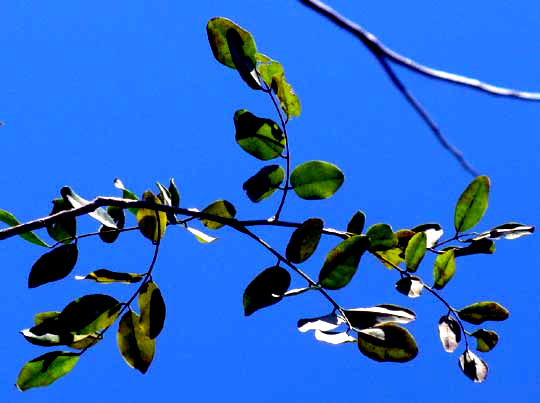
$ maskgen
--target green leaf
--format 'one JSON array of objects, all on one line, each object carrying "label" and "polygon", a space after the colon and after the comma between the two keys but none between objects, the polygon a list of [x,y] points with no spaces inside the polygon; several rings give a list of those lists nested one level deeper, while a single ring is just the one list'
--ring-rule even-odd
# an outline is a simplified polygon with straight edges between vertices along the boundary
[{"label": "green leaf", "polygon": [[415,358],[418,353],[418,348],[416,342],[411,334],[404,328],[392,323],[386,323],[370,328],[358,331],[358,347],[362,354],[378,362],[406,362]]},{"label": "green leaf", "polygon": [[478,240],[473,240],[467,247],[454,249],[454,253],[455,257],[459,257],[464,256],[475,254],[493,254],[496,248],[495,244],[492,240],[488,239],[482,239]]},{"label": "green leaf", "polygon": [[465,375],[476,383],[480,383],[484,381],[487,377],[488,371],[488,367],[486,363],[472,352],[470,350],[466,350],[459,358],[459,365]]},{"label": "green leaf", "polygon": [[459,318],[473,324],[478,325],[486,321],[502,321],[508,318],[509,314],[509,311],[498,303],[491,301],[484,301],[482,302],[474,303],[458,311]]},{"label": "green leaf", "polygon": [[270,306],[277,303],[282,300],[284,294],[290,286],[291,277],[287,270],[279,266],[274,266],[266,269],[254,278],[246,288],[243,295],[243,304],[245,316],[249,316],[257,310]]},{"label": "green leaf", "polygon": [[235,112],[234,117],[234,122],[236,130],[235,138],[238,144],[248,153],[261,160],[271,160],[281,155],[285,146],[286,138],[278,124],[272,120],[258,117],[246,110],[242,109]]},{"label": "green leaf", "polygon": [[291,85],[286,81],[282,65],[278,62],[271,59],[267,56],[257,52],[256,57],[258,62],[257,69],[260,75],[267,86],[273,90],[280,102],[280,107],[287,116],[288,119],[295,116],[298,117],[301,112],[301,106],[298,98]]},{"label": "green leaf", "polygon": [[374,252],[374,256],[377,257],[382,264],[389,269],[394,269],[394,266],[397,266],[404,261],[403,250],[397,247],[386,250]]},{"label": "green leaf", "polygon": [[489,352],[495,347],[498,342],[499,338],[497,333],[493,331],[484,329],[479,329],[472,333],[472,336],[476,338],[477,342],[476,349],[481,352]]},{"label": "green leaf", "polygon": [[[201,212],[229,219],[233,219],[236,214],[236,209],[231,203],[226,200],[216,200],[204,209]],[[210,229],[218,229],[224,226],[224,224],[206,219],[201,219],[204,226]]]},{"label": "green leaf", "polygon": [[[122,198],[127,199],[134,200],[138,200],[138,198],[134,193],[127,189],[125,187],[122,181],[118,178],[116,178],[113,183],[116,188],[122,190]],[[137,214],[138,208],[128,208],[128,211],[135,215]]]},{"label": "green leaf", "polygon": [[258,202],[271,196],[276,191],[283,181],[285,177],[285,172],[281,166],[277,165],[272,165],[264,167],[253,176],[246,181],[243,185],[243,190],[245,190],[249,199],[253,202]]},{"label": "green leaf", "polygon": [[[90,203],[88,200],[84,199],[77,194],[69,187],[65,185],[60,192],[65,201],[66,201],[74,208],[80,208]],[[112,218],[103,208],[100,207],[87,214],[99,222],[104,225],[112,228],[116,228],[116,224]]]},{"label": "green leaf", "polygon": [[307,260],[315,251],[319,243],[323,229],[323,221],[318,218],[311,218],[307,220],[298,228],[292,234],[286,249],[286,256],[289,261],[293,263],[301,263]]},{"label": "green leaf", "polygon": [[138,297],[138,301],[140,312],[140,326],[143,333],[144,334],[151,339],[155,339],[159,335],[163,328],[166,314],[166,309],[164,301],[158,286],[152,281],[150,281],[143,285]]},{"label": "green leaf", "polygon": [[405,251],[405,259],[407,270],[410,272],[416,272],[416,271],[426,252],[426,246],[427,238],[425,232],[419,232],[414,235],[409,241]]},{"label": "green leaf", "polygon": [[36,387],[43,387],[49,385],[72,370],[80,356],[76,353],[57,351],[53,351],[40,356],[30,361],[24,365],[19,374],[17,380],[16,385],[19,390],[24,391]]},{"label": "green leaf", "polygon": [[34,288],[47,283],[59,280],[67,276],[73,269],[77,261],[78,255],[78,248],[76,244],[66,244],[53,249],[40,257],[33,265],[28,280],[28,288]]},{"label": "green leaf", "polygon": [[203,232],[191,227],[186,227],[186,230],[195,236],[198,241],[205,244],[211,243],[217,240],[218,238],[210,236],[210,235],[203,233]]},{"label": "green leaf", "polygon": [[[151,209],[139,208],[137,212],[137,220],[140,231],[143,235],[154,243],[155,243],[164,236],[167,224],[167,216],[165,212],[159,212]],[[143,195],[143,200],[157,204],[162,204],[160,200],[149,190],[146,190]],[[158,221],[158,216],[159,218],[159,224]]]},{"label": "green leaf", "polygon": [[319,275],[319,282],[322,287],[329,289],[338,289],[347,285],[351,280],[357,269],[361,257],[367,249],[369,245],[369,241],[367,237],[363,235],[356,235],[339,243],[335,248],[330,251],[326,257],[324,264]]},{"label": "green leaf", "polygon": [[[76,235],[76,218],[74,217],[60,219],[46,227],[48,233],[50,237],[59,242],[71,243]],[[70,210],[71,206],[61,198],[52,200],[53,208],[49,216],[66,210]]]},{"label": "green leaf", "polygon": [[445,315],[440,318],[438,326],[439,334],[440,339],[442,344],[445,351],[451,353],[455,351],[461,339],[461,330],[458,322],[449,315]]},{"label": "green leaf", "polygon": [[90,334],[109,326],[113,323],[117,316],[121,305],[115,298],[104,294],[90,294],[79,298],[68,304],[62,311],[57,319],[57,326],[65,332],[71,332],[79,334]]},{"label": "green leaf", "polygon": [[210,45],[215,58],[221,63],[231,68],[236,69],[247,84],[253,89],[261,89],[257,73],[255,68],[256,64],[255,54],[256,54],[256,46],[253,38],[250,33],[230,20],[222,17],[215,17],[210,20],[207,25],[207,32]]},{"label": "green leaf", "polygon": [[112,271],[105,269],[99,269],[90,273],[85,276],[74,276],[78,280],[91,280],[100,283],[122,283],[129,284],[136,283],[142,280],[142,278],[145,276],[141,274],[118,272]]},{"label": "green leaf", "polygon": [[411,298],[416,298],[420,296],[423,289],[424,285],[420,277],[414,276],[402,277],[398,282],[397,281],[395,286],[397,291]]},{"label": "green leaf", "polygon": [[[49,247],[49,245],[40,238],[33,232],[28,232],[18,235],[23,239],[31,243],[38,245],[38,246]],[[0,209],[0,220],[10,226],[15,226],[21,224],[16,218],[15,216],[7,211]]]},{"label": "green leaf", "polygon": [[168,188],[171,198],[171,202],[172,206],[177,208],[180,204],[180,193],[174,181],[174,178],[171,178],[169,184],[169,188]]},{"label": "green leaf", "polygon": [[408,323],[416,319],[416,314],[411,310],[397,305],[389,304],[381,304],[376,306],[366,308],[344,309],[343,312],[351,326],[358,330],[370,328],[385,323]]},{"label": "green leaf", "polygon": [[309,161],[296,167],[291,174],[290,181],[297,195],[303,199],[312,200],[318,200],[331,197],[340,187],[344,181],[344,174],[338,167],[330,163],[322,161]]},{"label": "green leaf", "polygon": [[347,226],[347,232],[359,235],[362,234],[363,229],[365,224],[366,214],[359,210],[353,216],[350,220]]},{"label": "green leaf", "polygon": [[455,273],[456,268],[455,263],[454,250],[449,250],[438,256],[437,257],[434,264],[433,274],[434,278],[434,283],[433,287],[436,289],[441,289],[448,283]]},{"label": "green leaf", "polygon": [[486,176],[479,176],[471,182],[459,198],[455,209],[454,222],[455,228],[458,233],[469,230],[477,224],[483,216],[488,206],[488,202],[490,186],[490,179]]},{"label": "green leaf", "polygon": [[119,229],[123,229],[125,224],[125,215],[123,209],[115,206],[107,206],[107,212],[115,222],[117,229],[102,225],[99,230],[99,236],[101,240],[107,243],[113,243],[118,237],[120,233]]},{"label": "green leaf", "polygon": [[384,251],[395,247],[398,243],[397,237],[394,233],[391,227],[387,224],[375,224],[369,228],[366,233],[367,237],[369,238],[370,244],[369,251]]},{"label": "green leaf", "polygon": [[135,312],[127,311],[121,318],[117,334],[117,343],[122,356],[128,365],[138,370],[142,373],[146,373],[153,359],[155,351],[155,340],[146,336],[142,330],[139,317]]},{"label": "green leaf", "polygon": [[51,319],[55,319],[59,316],[60,312],[58,311],[49,311],[47,312],[43,312],[39,313],[34,316],[34,323],[35,325],[39,325],[45,321]]}]

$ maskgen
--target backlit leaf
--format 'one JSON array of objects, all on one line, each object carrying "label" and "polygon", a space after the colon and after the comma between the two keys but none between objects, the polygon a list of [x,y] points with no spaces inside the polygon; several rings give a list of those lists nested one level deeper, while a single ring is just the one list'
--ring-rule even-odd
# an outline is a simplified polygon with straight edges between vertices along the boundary
[{"label": "backlit leaf", "polygon": [[[76,235],[76,218],[74,217],[60,219],[53,223],[46,226],[47,231],[50,237],[59,242],[62,241],[65,243],[69,243],[73,241],[73,240]],[[53,209],[49,215],[55,214],[65,210],[70,210],[71,206],[61,198],[52,200],[53,205]]]},{"label": "backlit leaf", "polygon": [[454,275],[456,267],[455,265],[454,250],[449,250],[438,256],[437,257],[434,264],[433,274],[434,276],[434,283],[433,287],[436,289],[442,289]]},{"label": "backlit leaf", "polygon": [[366,234],[369,239],[370,243],[369,251],[382,251],[390,249],[397,246],[398,242],[397,237],[394,233],[391,227],[387,224],[374,224],[367,230]]},{"label": "backlit leaf", "polygon": [[[225,218],[232,219],[236,216],[236,209],[231,203],[226,200],[217,200],[205,208],[202,212]],[[210,229],[217,229],[222,228],[224,224],[206,219],[201,219],[204,226]]]},{"label": "backlit leaf", "polygon": [[440,339],[442,344],[445,351],[450,353],[455,351],[461,339],[461,330],[459,325],[457,321],[449,315],[445,315],[440,318],[438,326],[439,334]]},{"label": "backlit leaf", "polygon": [[281,155],[285,146],[286,139],[279,125],[272,120],[258,117],[246,110],[242,109],[235,112],[234,117],[234,122],[236,130],[235,138],[238,144],[248,153],[261,160],[268,160],[273,159]]},{"label": "backlit leaf", "polygon": [[490,179],[486,176],[478,176],[467,187],[460,197],[455,208],[454,223],[456,232],[463,232],[469,230],[477,224],[483,216],[488,206],[488,202],[490,186]]},{"label": "backlit leaf", "polygon": [[206,244],[211,243],[217,240],[218,238],[210,236],[210,235],[203,233],[203,232],[191,227],[186,227],[186,230],[195,236],[198,241]]},{"label": "backlit leaf", "polygon": [[138,370],[142,373],[146,373],[153,359],[155,351],[155,340],[150,338],[145,335],[139,323],[139,317],[134,311],[128,311],[121,317],[117,334],[117,343],[122,356],[128,365]]},{"label": "backlit leaf", "polygon": [[143,276],[142,274],[130,273],[118,272],[112,271],[105,269],[99,269],[92,272],[85,276],[74,276],[78,280],[91,280],[100,283],[116,283],[114,282],[129,284],[136,283],[142,280]]},{"label": "backlit leaf", "polygon": [[322,287],[329,289],[338,289],[347,285],[351,280],[357,269],[361,257],[367,249],[369,245],[369,241],[367,237],[363,235],[357,235],[341,242],[327,254],[324,264],[319,275],[319,282]]},{"label": "backlit leaf", "polygon": [[483,323],[485,321],[502,321],[508,318],[509,314],[509,311],[498,303],[491,301],[485,301],[472,304],[458,311],[460,319],[476,325]]},{"label": "backlit leaf", "polygon": [[347,232],[360,235],[362,232],[365,224],[366,214],[359,210],[353,216],[350,220],[347,226]]},{"label": "backlit leaf", "polygon": [[24,391],[36,387],[43,387],[49,385],[72,370],[79,358],[78,354],[70,352],[54,351],[40,356],[30,361],[24,365],[19,374],[17,380],[16,385],[19,390]]},{"label": "backlit leaf", "polygon": [[390,304],[382,304],[373,307],[349,309],[344,309],[343,311],[350,324],[356,329],[363,329],[370,328],[383,323],[408,323],[416,319],[416,315],[413,311],[406,308]]},{"label": "backlit leaf", "polygon": [[370,328],[358,331],[358,346],[362,354],[376,361],[383,362],[406,362],[415,358],[418,353],[418,348],[416,342],[411,334],[404,328],[392,323],[386,323]]},{"label": "backlit leaf", "polygon": [[[49,245],[40,238],[33,232],[28,232],[18,235],[23,239],[31,243],[38,245],[38,246],[49,247]],[[15,216],[7,211],[0,209],[0,220],[10,226],[15,226],[20,224],[20,223]]]},{"label": "backlit leaf", "polygon": [[253,202],[258,202],[271,196],[276,191],[283,181],[285,177],[285,172],[281,166],[277,165],[270,165],[263,168],[250,178],[243,184],[243,188],[246,192],[249,199]]},{"label": "backlit leaf", "polygon": [[[167,224],[167,216],[165,212],[159,212],[151,209],[139,208],[137,212],[137,220],[140,230],[143,235],[154,243],[155,243],[164,236]],[[157,204],[162,204],[161,201],[150,191],[148,190],[143,193],[143,200]],[[159,222],[157,221],[159,216]]]},{"label": "backlit leaf", "polygon": [[[84,199],[77,194],[69,187],[65,186],[60,191],[63,198],[74,208],[80,208],[90,203],[88,200]],[[111,216],[102,208],[100,207],[87,214],[102,224],[108,227],[117,228],[115,223]]]},{"label": "backlit leaf", "polygon": [[493,331],[484,329],[479,329],[472,333],[472,336],[476,338],[477,342],[477,346],[476,349],[481,352],[489,352],[495,347],[498,342],[499,338],[497,333]]},{"label": "backlit leaf", "polygon": [[291,277],[287,270],[278,266],[274,266],[266,269],[254,278],[244,291],[243,298],[243,304],[245,316],[249,316],[256,311],[260,309],[274,304],[280,301],[290,285]]},{"label": "backlit leaf", "polygon": [[28,280],[28,288],[34,288],[47,283],[59,280],[67,276],[73,269],[77,261],[78,255],[78,248],[76,244],[64,244],[66,245],[61,245],[42,255],[33,265]]},{"label": "backlit leaf", "polygon": [[502,237],[509,240],[516,239],[526,235],[530,235],[534,232],[535,228],[534,226],[530,226],[518,223],[510,222],[493,228],[490,230],[482,233],[471,240],[476,241],[481,240],[487,238],[495,240],[499,239]]},{"label": "backlit leaf", "polygon": [[294,263],[301,263],[307,260],[315,251],[321,238],[323,227],[323,221],[318,218],[311,218],[307,220],[298,228],[292,234],[286,249],[286,256],[288,260]]},{"label": "backlit leaf", "polygon": [[159,191],[158,197],[161,203],[168,206],[172,206],[171,196],[168,189],[163,185],[160,182],[156,182],[156,185]]},{"label": "backlit leaf", "polygon": [[426,235],[426,248],[431,248],[435,246],[435,245],[442,236],[444,232],[440,224],[436,223],[426,223],[428,224],[423,224],[416,227],[411,230],[417,232],[424,232]]},{"label": "backlit leaf", "polygon": [[140,326],[143,333],[150,338],[154,339],[159,335],[163,328],[166,314],[166,307],[161,293],[157,285],[152,280],[143,285],[138,297],[138,301],[140,312]]},{"label": "backlit leaf", "polygon": [[290,182],[296,193],[300,198],[311,200],[317,200],[329,198],[340,188],[344,181],[344,174],[338,167],[330,163],[322,161],[309,161],[296,167],[291,174],[290,178]]},{"label": "backlit leaf", "polygon": [[470,350],[466,350],[459,358],[459,366],[466,376],[472,380],[476,383],[480,383],[484,381],[487,377],[488,371],[488,367],[486,363],[472,352]]},{"label": "backlit leaf", "polygon": [[420,296],[423,289],[424,285],[420,277],[413,276],[402,277],[395,285],[397,291],[411,298],[416,298]]},{"label": "backlit leaf", "polygon": [[358,340],[349,335],[346,331],[341,332],[322,331],[318,329],[314,333],[316,340],[327,343],[336,345],[340,344],[349,343],[354,343]]},{"label": "backlit leaf", "polygon": [[[116,178],[113,183],[116,188],[122,190],[122,198],[127,199],[134,200],[138,200],[138,197],[131,191],[125,188],[125,187],[122,181],[118,178]],[[135,215],[137,214],[138,208],[128,208],[128,211]]]},{"label": "backlit leaf", "polygon": [[409,241],[405,251],[405,259],[407,271],[412,272],[416,272],[416,271],[426,252],[427,238],[425,232],[418,232]]},{"label": "backlit leaf", "polygon": [[175,183],[174,178],[171,178],[169,184],[169,188],[168,188],[171,198],[171,203],[173,207],[179,207],[180,203],[180,193]]},{"label": "backlit leaf", "polygon": [[311,330],[330,331],[335,329],[345,322],[342,318],[334,313],[331,314],[314,318],[300,319],[297,324],[298,330],[303,333],[307,332]]}]

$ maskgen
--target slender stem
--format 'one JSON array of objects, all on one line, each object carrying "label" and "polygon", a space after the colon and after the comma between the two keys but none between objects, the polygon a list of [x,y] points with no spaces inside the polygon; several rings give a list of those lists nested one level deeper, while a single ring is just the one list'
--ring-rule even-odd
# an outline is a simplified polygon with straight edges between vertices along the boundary
[{"label": "slender stem", "polygon": [[514,98],[530,101],[540,101],[540,93],[534,92],[521,91],[514,89],[500,87],[482,82],[476,79],[431,68],[410,59],[396,52],[383,44],[372,34],[356,23],[348,19],[321,1],[317,0],[300,0],[300,2],[327,18],[334,23],[357,37],[373,54],[382,56],[393,62],[402,66],[412,71],[431,78],[448,82],[453,84],[465,86],[476,90],[498,96]]},{"label": "slender stem", "polygon": [[[55,244],[51,245],[51,249],[62,243],[68,241],[83,239],[84,238],[98,235],[102,232],[100,231],[95,231],[97,232],[87,233],[72,237],[68,237],[56,242]],[[139,226],[135,226],[133,227],[118,229],[112,229],[109,231],[104,231],[107,232],[124,232],[131,231],[139,229]]]}]

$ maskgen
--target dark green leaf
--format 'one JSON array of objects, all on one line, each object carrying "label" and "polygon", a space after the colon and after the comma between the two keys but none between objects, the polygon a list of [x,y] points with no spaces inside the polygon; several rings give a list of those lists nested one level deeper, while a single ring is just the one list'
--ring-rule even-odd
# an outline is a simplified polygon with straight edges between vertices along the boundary
[{"label": "dark green leaf", "polygon": [[459,365],[461,369],[465,375],[476,383],[480,383],[484,381],[487,377],[488,372],[488,368],[487,364],[472,352],[470,350],[466,350],[459,358]]},{"label": "dark green leaf", "polygon": [[[29,232],[21,234],[20,233],[20,237],[29,242],[39,246],[48,247],[50,246],[40,238],[33,232]],[[10,226],[15,226],[20,224],[20,223],[15,216],[7,211],[0,209],[0,220]]]},{"label": "dark green leaf", "polygon": [[127,311],[121,318],[117,334],[117,343],[122,356],[128,365],[138,370],[142,373],[146,373],[153,359],[155,351],[155,340],[150,338],[145,335],[139,323],[140,321],[139,317],[135,312]]},{"label": "dark green leaf", "polygon": [[30,361],[24,365],[19,374],[17,380],[16,385],[19,390],[24,391],[36,387],[43,387],[49,385],[72,370],[79,358],[78,354],[69,352],[55,351],[40,356]]},{"label": "dark green leaf", "polygon": [[274,266],[266,269],[254,278],[244,291],[243,298],[244,315],[249,316],[256,311],[262,308],[275,304],[281,300],[283,295],[290,286],[291,277],[287,270],[278,266]]},{"label": "dark green leaf", "polygon": [[397,291],[411,298],[416,298],[420,296],[423,289],[424,285],[421,278],[414,276],[410,276],[401,278],[395,285]]},{"label": "dark green leaf", "polygon": [[489,352],[495,347],[498,342],[499,338],[496,332],[489,330],[483,329],[479,329],[472,333],[471,335],[477,339],[477,345],[476,349],[481,352]]},{"label": "dark green leaf", "polygon": [[367,249],[369,245],[369,241],[367,237],[363,235],[357,235],[341,242],[327,254],[324,264],[319,275],[319,282],[322,287],[329,289],[338,289],[347,285],[351,280],[357,269],[361,257]]},{"label": "dark green leaf", "polygon": [[335,329],[345,322],[342,318],[334,313],[320,317],[303,319],[300,319],[297,324],[298,330],[303,333],[311,330],[330,331]]},{"label": "dark green leaf", "polygon": [[410,272],[416,272],[416,271],[426,252],[427,238],[425,232],[419,232],[414,235],[409,241],[405,251],[405,259],[407,270]]},{"label": "dark green leaf", "polygon": [[169,184],[169,188],[168,188],[171,198],[171,203],[173,207],[179,207],[180,203],[180,193],[174,181],[174,178],[171,178]]},{"label": "dark green leaf", "polygon": [[[114,181],[114,186],[118,189],[122,190],[122,196],[124,199],[137,200],[138,200],[138,198],[134,193],[127,189],[125,187],[122,181],[118,178],[117,177]],[[137,214],[138,208],[128,208],[128,211],[135,215]]]},{"label": "dark green leaf", "polygon": [[473,240],[467,247],[454,249],[454,253],[455,257],[459,257],[464,256],[475,254],[493,254],[496,248],[495,244],[492,240],[488,239],[482,239],[478,240]]},{"label": "dark green leaf", "polygon": [[[137,220],[140,230],[143,235],[154,243],[155,243],[164,236],[167,224],[167,216],[165,212],[159,212],[151,209],[139,208],[137,212]],[[158,197],[156,197],[149,189],[143,193],[143,200],[157,204],[162,204]]]},{"label": "dark green leaf", "polygon": [[268,160],[273,159],[281,155],[285,146],[286,140],[284,135],[278,124],[269,119],[257,117],[245,109],[235,111],[234,118],[234,122],[236,130],[235,138],[238,144],[248,153],[261,160]]},{"label": "dark green leaf", "polygon": [[455,261],[454,250],[449,250],[438,256],[437,257],[434,264],[433,274],[434,276],[434,288],[441,289],[448,283],[455,273],[456,266],[455,265]]},{"label": "dark green leaf", "polygon": [[62,245],[42,255],[33,265],[28,279],[28,288],[34,288],[47,283],[59,280],[67,276],[72,270],[77,262],[78,254],[78,248],[76,244],[65,244],[67,245]]},{"label": "dark green leaf", "polygon": [[449,315],[444,315],[446,316],[441,317],[438,324],[439,336],[442,344],[445,351],[450,353],[455,351],[461,339],[461,330],[458,322]]},{"label": "dark green leaf", "polygon": [[350,220],[347,226],[347,232],[360,235],[362,233],[365,223],[366,215],[361,211],[357,211]]},{"label": "dark green leaf", "polygon": [[66,332],[73,332],[79,334],[90,334],[107,327],[111,325],[118,315],[121,305],[116,299],[110,296],[102,294],[91,294],[79,298],[68,304],[62,311],[57,319],[59,327]]},{"label": "dark green leaf", "polygon": [[270,165],[263,168],[243,184],[243,188],[246,192],[249,199],[253,202],[258,202],[271,196],[276,191],[283,181],[285,177],[285,172],[281,166],[277,165]]},{"label": "dark green leaf", "polygon": [[318,200],[331,197],[341,186],[344,181],[344,174],[338,167],[330,163],[322,161],[309,161],[298,166],[294,169],[290,177],[290,182],[298,196],[304,199],[313,200]]},{"label": "dark green leaf", "polygon": [[481,240],[487,238],[495,240],[499,239],[502,237],[509,240],[516,239],[526,235],[529,235],[533,233],[536,227],[513,222],[503,224],[480,234],[471,240],[476,241]]},{"label": "dark green leaf", "polygon": [[[231,203],[226,200],[217,200],[205,208],[202,212],[229,219],[233,219],[236,214],[236,209]],[[225,224],[205,219],[201,219],[204,226],[210,229],[217,229],[221,228]]]},{"label": "dark green leaf", "polygon": [[483,216],[488,206],[488,202],[490,186],[490,179],[486,176],[479,176],[470,183],[458,200],[455,210],[454,223],[456,232],[463,232],[469,230],[477,224]]},{"label": "dark green leaf", "polygon": [[288,260],[294,263],[301,263],[307,260],[315,251],[321,238],[323,227],[323,221],[318,218],[311,218],[304,222],[301,226],[294,231],[290,239],[286,249],[286,256]]},{"label": "dark green leaf", "polygon": [[116,272],[105,269],[99,269],[92,272],[85,276],[76,276],[75,278],[78,280],[92,280],[99,283],[112,283],[116,282],[128,284],[136,283],[142,280],[144,276],[141,274],[132,273]]},{"label": "dark green leaf", "polygon": [[392,323],[386,323],[370,328],[358,331],[358,346],[361,352],[367,357],[380,362],[406,362],[415,358],[418,353],[418,348],[416,342],[411,334],[405,329]]},{"label": "dark green leaf", "polygon": [[397,237],[394,233],[391,227],[387,224],[375,224],[368,229],[366,234],[369,239],[370,243],[369,251],[382,251],[390,249],[395,247],[398,243]]},{"label": "dark green leaf", "polygon": [[123,229],[125,224],[125,215],[123,209],[115,206],[107,206],[107,212],[115,222],[117,229],[102,225],[99,230],[99,236],[101,240],[107,243],[113,243],[118,237],[120,233],[119,229]]},{"label": "dark green leaf", "polygon": [[[84,199],[77,194],[69,187],[65,186],[60,191],[62,196],[64,200],[70,204],[74,208],[80,208],[90,203],[89,201]],[[116,228],[116,224],[112,218],[103,208],[100,207],[87,214],[99,222],[104,225],[112,228]]]},{"label": "dark green leaf", "polygon": [[373,307],[349,309],[344,309],[343,312],[351,326],[358,330],[370,328],[376,325],[387,323],[408,323],[416,319],[416,315],[413,311],[406,308],[390,304],[382,304]]},{"label": "dark green leaf", "polygon": [[143,333],[149,338],[154,339],[159,335],[163,328],[166,314],[165,304],[161,293],[157,285],[152,280],[143,285],[138,297],[138,301],[140,313],[140,326]]},{"label": "dark green leaf", "polygon": [[[76,218],[74,217],[60,219],[46,227],[48,233],[50,237],[57,241],[62,241],[65,243],[71,243],[76,235]],[[65,210],[70,210],[71,206],[61,198],[53,200],[53,208],[50,214],[51,215],[58,213]]]},{"label": "dark green leaf", "polygon": [[508,318],[509,314],[509,311],[498,303],[491,301],[484,301],[482,302],[474,303],[458,311],[460,319],[476,325],[483,323],[485,321],[502,321]]}]

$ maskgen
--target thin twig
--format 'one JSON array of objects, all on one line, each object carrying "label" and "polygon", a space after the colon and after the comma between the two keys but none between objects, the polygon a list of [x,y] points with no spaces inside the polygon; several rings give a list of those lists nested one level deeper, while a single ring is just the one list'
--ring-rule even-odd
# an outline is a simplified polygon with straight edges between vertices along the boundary
[{"label": "thin twig", "polygon": [[440,80],[467,87],[493,95],[520,99],[530,101],[540,101],[540,93],[524,91],[509,88],[505,88],[482,82],[476,79],[431,68],[408,58],[398,53],[384,45],[372,34],[356,23],[350,20],[319,0],[300,0],[300,2],[329,19],[337,25],[356,36],[375,55],[379,54],[393,62],[402,66],[412,71],[434,79]]}]

